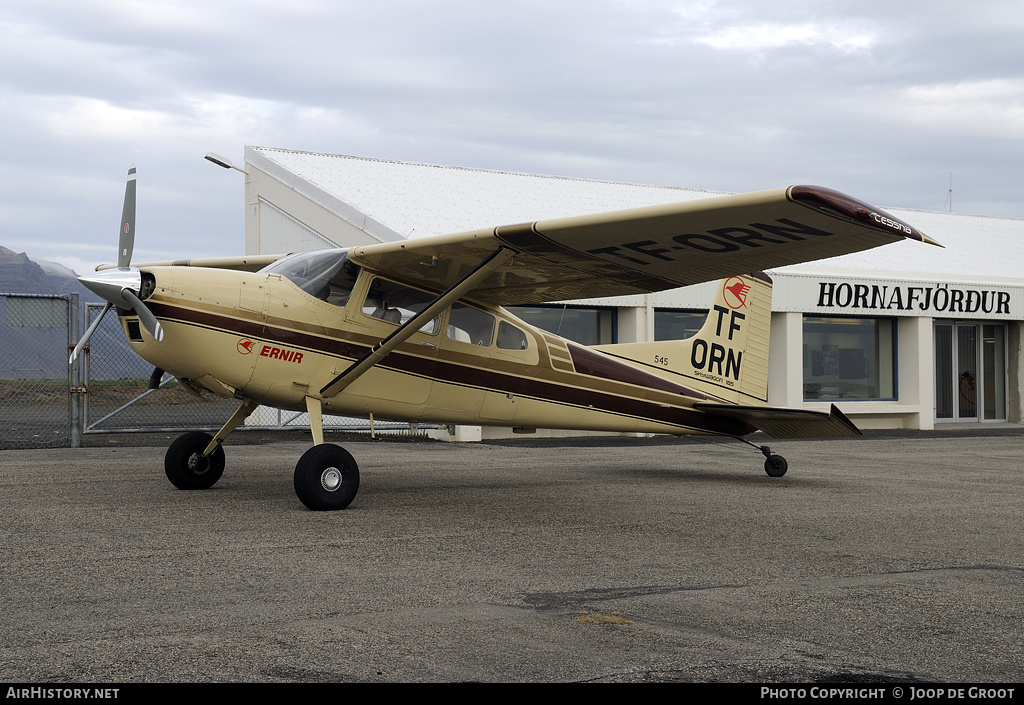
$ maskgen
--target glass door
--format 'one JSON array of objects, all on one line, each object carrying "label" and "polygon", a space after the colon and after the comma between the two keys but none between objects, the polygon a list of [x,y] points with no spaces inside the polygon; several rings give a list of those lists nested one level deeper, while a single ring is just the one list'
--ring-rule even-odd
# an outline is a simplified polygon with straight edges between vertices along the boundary
[{"label": "glass door", "polygon": [[1006,420],[1005,325],[982,325],[982,332],[983,397],[984,401],[984,420]]},{"label": "glass door", "polygon": [[977,383],[978,373],[977,361],[978,357],[978,333],[976,325],[955,324],[957,373],[956,382],[956,420],[976,420],[978,416],[977,412],[978,402],[978,387]]},{"label": "glass door", "polygon": [[1005,326],[955,322],[935,324],[935,421],[968,422],[1006,420],[1005,388]]}]

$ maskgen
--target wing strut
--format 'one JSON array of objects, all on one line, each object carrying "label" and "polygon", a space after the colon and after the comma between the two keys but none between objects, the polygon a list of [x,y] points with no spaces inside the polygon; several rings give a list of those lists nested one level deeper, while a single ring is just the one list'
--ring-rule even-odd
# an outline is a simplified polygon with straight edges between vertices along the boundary
[{"label": "wing strut", "polygon": [[512,249],[500,247],[476,266],[461,279],[436,298],[426,307],[377,344],[367,353],[320,390],[321,397],[326,398],[335,396],[385,357],[440,312],[473,289],[491,273],[511,260],[515,253]]}]

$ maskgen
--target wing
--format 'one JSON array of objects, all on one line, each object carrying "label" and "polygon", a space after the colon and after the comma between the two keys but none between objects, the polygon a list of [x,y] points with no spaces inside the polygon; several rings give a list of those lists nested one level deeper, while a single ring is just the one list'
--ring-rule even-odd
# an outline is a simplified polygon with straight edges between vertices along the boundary
[{"label": "wing", "polygon": [[440,290],[448,287],[496,249],[509,248],[517,255],[489,277],[468,298],[494,304],[510,305],[655,292],[745,273],[860,251],[906,238],[938,244],[910,226],[874,207],[828,188],[795,186],[783,189],[568,218],[555,219],[449,235],[353,248],[348,255],[358,264],[402,282]]},{"label": "wing", "polygon": [[[254,272],[286,256],[282,254],[274,255],[250,255],[235,257],[196,258],[184,260],[172,260],[138,263],[132,265],[138,268],[161,266],[182,266],[227,269]],[[117,264],[106,264],[96,267],[97,271],[116,268]]]}]

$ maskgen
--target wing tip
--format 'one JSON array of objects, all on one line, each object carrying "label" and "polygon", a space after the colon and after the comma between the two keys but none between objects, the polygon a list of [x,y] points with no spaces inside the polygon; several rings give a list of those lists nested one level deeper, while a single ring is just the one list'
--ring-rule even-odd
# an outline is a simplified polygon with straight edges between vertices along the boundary
[{"label": "wing tip", "polygon": [[853,433],[851,435],[864,436],[863,432],[833,403],[830,409],[830,416],[838,420],[842,424],[846,425]]},{"label": "wing tip", "polygon": [[861,200],[830,188],[810,185],[794,185],[788,189],[787,196],[791,201],[813,207],[834,211],[874,229],[899,236],[942,247],[940,243],[903,221]]}]

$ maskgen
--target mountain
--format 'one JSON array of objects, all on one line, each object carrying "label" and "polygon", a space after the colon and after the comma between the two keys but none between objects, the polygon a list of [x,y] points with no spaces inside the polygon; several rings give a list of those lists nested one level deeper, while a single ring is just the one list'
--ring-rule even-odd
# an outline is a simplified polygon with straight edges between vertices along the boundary
[{"label": "mountain", "polygon": [[0,245],[0,293],[43,294],[56,294],[65,295],[73,293],[79,293],[82,301],[97,301],[101,300],[77,281],[77,275],[71,270],[57,263],[49,262],[38,263],[30,259],[26,253],[17,253]]},{"label": "mountain", "polygon": [[[67,330],[33,325],[36,316],[47,308],[45,302],[29,302],[29,322],[20,314],[24,307],[15,308],[6,297],[0,296],[0,380],[59,379],[67,375],[68,346],[76,341],[68,341]],[[78,294],[80,303],[79,320],[85,303],[101,303],[101,299],[79,283],[73,271],[56,263],[32,261],[25,253],[17,253],[0,245],[0,294],[63,295]],[[90,341],[92,380],[147,377],[151,368],[136,355],[127,341],[115,315],[106,317]],[[84,332],[85,324],[80,324],[80,333]]]},{"label": "mountain", "polygon": [[78,274],[71,269],[59,263],[46,260],[38,260],[37,263],[47,275],[51,275],[78,279]]}]

